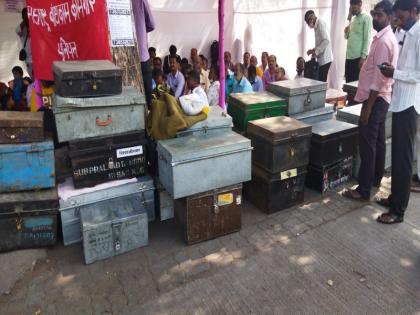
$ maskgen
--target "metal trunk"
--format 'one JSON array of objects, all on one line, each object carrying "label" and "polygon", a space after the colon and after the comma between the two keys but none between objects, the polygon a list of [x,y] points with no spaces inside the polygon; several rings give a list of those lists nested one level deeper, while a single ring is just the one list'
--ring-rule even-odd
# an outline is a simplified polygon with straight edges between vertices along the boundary
[{"label": "metal trunk", "polygon": [[38,113],[5,111],[0,111],[0,144],[11,144],[35,142],[39,142],[44,140],[44,132],[43,113],[39,112]]},{"label": "metal trunk", "polygon": [[355,81],[353,82],[345,83],[343,86],[343,91],[347,93],[347,100],[349,104],[353,104],[354,100],[354,96],[355,97],[357,92],[358,86],[359,81]]},{"label": "metal trunk", "polygon": [[326,106],[321,108],[289,116],[307,124],[311,125],[315,124],[319,122],[325,121],[333,119],[334,113],[334,106],[332,105],[327,105],[326,103]]},{"label": "metal trunk", "polygon": [[160,221],[164,221],[166,220],[173,219],[174,217],[174,201],[173,199],[159,182],[157,182],[156,185],[155,195],[155,199],[156,213],[159,214]]},{"label": "metal trunk", "polygon": [[54,114],[57,127],[58,141],[62,142],[100,136],[109,136],[120,133],[144,130],[145,126],[144,121],[144,98],[134,87],[124,88],[121,95],[105,97],[91,98],[63,98],[56,95],[55,100]]},{"label": "metal trunk", "polygon": [[235,128],[242,132],[247,130],[248,122],[251,121],[264,118],[282,116],[287,114],[287,103],[285,99],[265,91],[263,92],[241,93],[233,93],[229,95],[228,104],[228,112],[232,117]]},{"label": "metal trunk", "polygon": [[232,117],[228,115],[225,111],[218,106],[211,106],[207,119],[199,122],[187,129],[177,132],[177,137],[182,137],[194,135],[194,136],[207,135],[211,135],[219,133],[224,133],[232,130]]},{"label": "metal trunk", "polygon": [[33,192],[4,193],[0,195],[0,251],[41,247],[54,245],[57,240],[57,225],[58,203],[58,198],[56,189],[52,189]]},{"label": "metal trunk", "polygon": [[159,157],[159,177],[162,184],[171,196],[176,199],[219,188],[245,182],[251,179],[251,145],[250,140],[231,131],[231,132],[210,136],[212,137],[199,136],[195,136],[158,141],[157,149]]},{"label": "metal trunk", "polygon": [[256,120],[249,123],[247,133],[247,137],[251,140],[251,144],[254,149],[252,155],[252,162],[262,168],[271,173],[275,173],[308,164],[309,160],[309,155],[312,132],[312,127],[289,117],[276,117],[259,120]]},{"label": "metal trunk", "polygon": [[100,202],[86,206],[81,213],[81,220],[83,236],[83,246],[85,263],[88,264],[133,250],[134,249],[148,245],[148,225],[147,214],[145,210],[141,205],[141,198],[137,195],[120,197]]},{"label": "metal trunk", "polygon": [[55,92],[59,95],[66,97],[89,97],[113,95],[120,94],[122,89],[122,70],[116,66],[111,62],[107,60],[92,60],[88,61],[69,61],[65,62],[59,61],[53,63],[53,72],[54,76]]},{"label": "metal trunk", "polygon": [[304,202],[304,189],[306,170],[306,166],[291,169],[281,172],[272,174],[254,165],[252,171],[252,180],[249,182],[244,184],[244,189],[245,197],[262,211],[268,214],[289,208]]},{"label": "metal trunk", "polygon": [[280,81],[271,83],[268,85],[267,90],[279,96],[287,99],[288,105],[288,114],[291,115],[313,110],[320,108],[325,106],[327,86],[327,83],[305,78],[300,78],[300,79]]},{"label": "metal trunk", "polygon": [[48,140],[43,142],[23,144],[10,144],[0,145],[0,192],[8,192],[30,190],[37,190],[45,188],[50,188],[55,186],[54,155],[53,142]]},{"label": "metal trunk", "polygon": [[98,137],[82,140],[70,142],[70,149],[69,153],[73,171],[73,177],[75,188],[90,187],[102,183],[115,180],[137,177],[145,175],[146,171],[146,141],[144,132],[133,132],[131,133],[126,133],[109,137]]},{"label": "metal trunk", "polygon": [[306,186],[321,192],[324,193],[337,187],[347,182],[351,179],[353,172],[353,157],[350,156],[337,163],[327,166],[320,167],[312,165],[308,165],[308,171],[306,179]]},{"label": "metal trunk", "polygon": [[175,200],[175,211],[176,217],[183,228],[185,239],[188,244],[192,244],[215,238],[221,236],[241,230],[242,186],[241,184],[214,190],[180,199]]},{"label": "metal trunk", "polygon": [[128,181],[116,181],[97,186],[93,188],[75,190],[71,179],[68,179],[65,183],[58,186],[58,190],[60,197],[60,212],[62,224],[63,243],[67,246],[81,241],[82,237],[80,215],[88,205],[94,205],[107,200],[123,196],[137,195],[140,199],[140,206],[144,208],[148,215],[148,220],[152,222],[155,218],[155,211],[154,188],[153,181],[148,175],[137,179],[135,182],[125,183]]},{"label": "metal trunk", "polygon": [[340,161],[349,156],[355,156],[358,144],[358,126],[344,122],[333,120],[328,121],[322,122],[313,125],[312,130],[313,135],[312,135],[310,155],[310,164],[320,167],[327,166]]}]

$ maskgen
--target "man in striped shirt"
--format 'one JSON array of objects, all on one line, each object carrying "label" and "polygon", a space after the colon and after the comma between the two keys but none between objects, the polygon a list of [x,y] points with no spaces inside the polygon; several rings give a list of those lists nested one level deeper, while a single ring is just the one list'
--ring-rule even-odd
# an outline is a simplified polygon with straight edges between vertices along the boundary
[{"label": "man in striped shirt", "polygon": [[377,218],[378,222],[385,224],[392,224],[402,222],[408,205],[410,194],[410,188],[413,166],[413,154],[417,125],[417,120],[420,113],[420,24],[418,16],[420,9],[420,5],[419,0],[397,0],[394,5],[393,9],[403,28],[406,32],[403,41],[398,63],[396,68],[389,64],[381,64],[381,71],[384,76],[395,79],[390,109],[393,113],[392,124],[393,129],[392,140],[392,171],[391,194],[388,198],[377,200],[379,204],[390,209]]}]

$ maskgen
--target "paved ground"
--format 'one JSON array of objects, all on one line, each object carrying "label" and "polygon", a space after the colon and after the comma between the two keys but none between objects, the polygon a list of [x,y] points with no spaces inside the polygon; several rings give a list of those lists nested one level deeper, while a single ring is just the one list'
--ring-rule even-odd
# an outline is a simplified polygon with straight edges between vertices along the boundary
[{"label": "paved ground", "polygon": [[[382,209],[371,204],[360,204],[343,199],[336,191],[321,198],[318,194],[308,191],[305,205],[267,216],[249,204],[245,204],[242,232],[192,246],[185,246],[176,223],[172,221],[151,225],[150,246],[110,259],[85,266],[80,245],[68,247],[58,246],[47,251],[47,258],[40,261],[17,282],[10,294],[0,296],[0,314],[251,314],[420,314],[420,195],[413,196],[405,223],[395,226],[382,226],[373,221]],[[384,190],[389,189],[389,180],[384,183]],[[12,263],[10,271],[16,267]]]}]

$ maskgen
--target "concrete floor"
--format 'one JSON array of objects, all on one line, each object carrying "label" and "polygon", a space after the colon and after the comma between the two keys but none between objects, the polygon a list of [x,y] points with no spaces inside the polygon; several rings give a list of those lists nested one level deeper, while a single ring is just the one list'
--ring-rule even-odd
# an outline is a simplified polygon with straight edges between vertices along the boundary
[{"label": "concrete floor", "polygon": [[[35,266],[19,277],[7,294],[0,296],[0,314],[252,314],[420,314],[420,195],[412,195],[405,223],[393,226],[384,226],[376,223],[375,218],[383,209],[372,204],[352,202],[341,197],[338,190],[323,196],[308,190],[305,205],[267,216],[248,203],[244,207],[242,232],[191,246],[185,246],[181,232],[174,220],[151,224],[149,246],[123,255],[89,265],[84,265],[81,245],[66,247],[60,245],[46,251],[46,257],[41,256]],[[7,268],[12,275],[19,268],[4,253],[0,258],[0,262],[10,261],[2,266],[2,277]],[[389,180],[384,179],[382,194],[389,190]]]}]

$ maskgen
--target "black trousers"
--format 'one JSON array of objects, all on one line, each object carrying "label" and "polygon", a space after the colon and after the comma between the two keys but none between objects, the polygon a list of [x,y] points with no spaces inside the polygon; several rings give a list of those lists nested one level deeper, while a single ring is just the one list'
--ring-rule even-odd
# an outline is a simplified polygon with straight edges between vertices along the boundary
[{"label": "black trousers", "polygon": [[358,81],[359,79],[359,75],[360,71],[359,66],[360,58],[356,58],[358,59],[346,59],[345,66],[345,77],[346,83],[351,82]]},{"label": "black trousers", "polygon": [[392,169],[391,190],[391,194],[389,198],[391,209],[390,211],[396,215],[403,216],[408,205],[410,194],[410,189],[413,167],[413,153],[417,126],[416,121],[418,115],[413,106],[401,112],[394,112],[392,119]]},{"label": "black trousers", "polygon": [[141,68],[143,80],[145,95],[147,106],[150,110],[151,106],[152,96],[152,72],[150,62],[151,64],[151,59],[149,59],[149,60],[145,62],[141,62]]},{"label": "black trousers", "polygon": [[[386,148],[386,142],[385,125],[389,104],[383,98],[378,97],[373,106],[371,114],[367,125],[362,125],[359,121],[359,151],[361,160],[361,164],[358,177],[359,183],[357,190],[364,198],[370,198],[371,189],[373,184],[381,181],[384,175]],[[366,101],[362,106],[366,107]]]},{"label": "black trousers", "polygon": [[319,78],[318,76],[319,81],[327,82],[328,77],[328,73],[331,65],[331,61],[330,63],[328,63],[319,67]]}]

